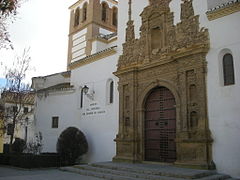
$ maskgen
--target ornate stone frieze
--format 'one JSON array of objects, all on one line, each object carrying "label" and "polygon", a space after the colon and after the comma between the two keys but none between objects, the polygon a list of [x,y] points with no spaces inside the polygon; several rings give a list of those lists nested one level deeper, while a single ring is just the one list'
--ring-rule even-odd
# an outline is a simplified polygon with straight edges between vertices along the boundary
[{"label": "ornate stone frieze", "polygon": [[126,41],[123,45],[123,54],[124,55],[120,56],[118,65],[119,71],[123,68],[135,65],[135,66],[139,67],[145,62],[155,61],[159,61],[163,58],[170,56],[187,52],[186,49],[197,48],[204,48],[208,49],[209,44],[208,39],[208,30],[204,28],[199,28],[199,15],[195,16],[192,4],[192,0],[183,0],[183,3],[181,5],[181,22],[175,26],[173,22],[174,18],[173,14],[170,10],[169,6],[170,0],[150,0],[150,5],[145,8],[141,15],[142,19],[141,33],[139,39],[135,39],[134,30],[134,22],[130,19],[127,24],[126,35]]}]

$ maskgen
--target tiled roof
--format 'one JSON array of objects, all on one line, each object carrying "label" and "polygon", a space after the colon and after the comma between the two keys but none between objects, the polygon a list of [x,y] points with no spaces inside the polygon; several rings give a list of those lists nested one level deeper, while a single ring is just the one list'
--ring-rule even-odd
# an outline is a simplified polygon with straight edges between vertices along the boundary
[{"label": "tiled roof", "polygon": [[219,5],[215,7],[208,10],[207,13],[219,10],[230,6],[234,4],[240,3],[240,0],[233,0],[228,2],[227,2]]},{"label": "tiled roof", "polygon": [[117,32],[109,34],[106,35],[102,34],[100,34],[96,37],[98,38],[101,38],[107,40],[111,39],[112,38],[117,36]]},{"label": "tiled roof", "polygon": [[[20,103],[33,105],[34,104],[35,96],[35,92],[25,92],[15,93],[17,92],[4,91],[1,95],[2,100],[6,103]],[[21,100],[18,100],[18,98],[21,98]],[[20,102],[15,102],[18,101]]]}]

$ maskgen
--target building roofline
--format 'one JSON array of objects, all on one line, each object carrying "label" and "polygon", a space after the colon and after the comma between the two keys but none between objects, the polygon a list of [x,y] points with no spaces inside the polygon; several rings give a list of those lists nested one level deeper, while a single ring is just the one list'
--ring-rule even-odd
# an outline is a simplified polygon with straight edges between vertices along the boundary
[{"label": "building roofline", "polygon": [[233,0],[226,3],[223,3],[219,5],[214,7],[214,8],[209,9],[206,13],[207,16],[210,21],[223,17],[240,11],[240,0]]},{"label": "building roofline", "polygon": [[[75,8],[78,4],[82,3],[84,0],[79,0],[76,2],[67,9],[71,9]],[[118,1],[114,0],[105,0],[111,2],[116,5],[118,5]]]},{"label": "building roofline", "polygon": [[224,3],[221,4],[207,10],[207,13],[219,10],[233,5],[234,4],[240,3],[240,0],[234,0]]},{"label": "building roofline", "polygon": [[62,72],[56,73],[44,76],[40,76],[34,77],[31,79],[45,78],[58,75],[61,75],[65,77],[69,77],[71,75],[71,71],[64,71]]}]

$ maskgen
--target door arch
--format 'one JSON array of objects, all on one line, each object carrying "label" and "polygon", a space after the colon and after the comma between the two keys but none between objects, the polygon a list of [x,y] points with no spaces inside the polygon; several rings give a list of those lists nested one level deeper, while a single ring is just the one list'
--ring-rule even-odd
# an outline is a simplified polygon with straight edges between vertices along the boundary
[{"label": "door arch", "polygon": [[175,98],[171,91],[167,87],[160,86],[152,89],[146,100],[145,105],[145,118],[144,122],[145,126],[144,130],[145,136],[144,144],[145,160],[147,161],[170,162],[176,162],[176,145],[175,141],[176,135],[176,105]]}]

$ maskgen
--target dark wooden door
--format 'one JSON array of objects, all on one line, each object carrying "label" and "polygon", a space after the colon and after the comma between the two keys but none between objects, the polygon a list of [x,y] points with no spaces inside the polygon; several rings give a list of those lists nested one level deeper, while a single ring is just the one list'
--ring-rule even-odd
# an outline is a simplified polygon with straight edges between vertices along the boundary
[{"label": "dark wooden door", "polygon": [[175,99],[173,95],[170,90],[164,87],[160,87],[154,89],[147,98],[145,106],[145,161],[172,162],[176,162],[176,145],[175,141],[176,133],[176,114]]}]

